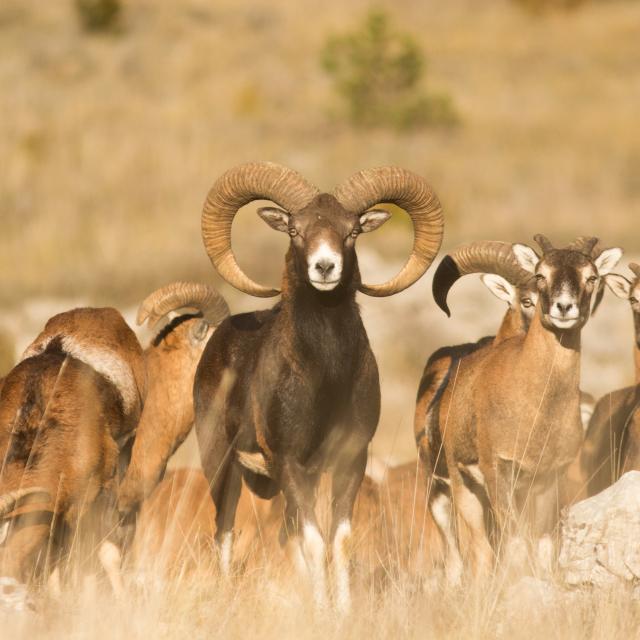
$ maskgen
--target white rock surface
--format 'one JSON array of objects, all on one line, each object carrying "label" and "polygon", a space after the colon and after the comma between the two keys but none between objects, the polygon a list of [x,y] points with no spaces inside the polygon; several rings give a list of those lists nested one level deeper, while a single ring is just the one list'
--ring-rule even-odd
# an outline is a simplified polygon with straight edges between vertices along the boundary
[{"label": "white rock surface", "polygon": [[563,516],[561,549],[559,563],[565,581],[569,586],[590,585],[598,587],[611,587],[623,584],[634,586],[640,585],[640,471],[631,471],[622,476],[616,483],[596,496],[573,505]]}]

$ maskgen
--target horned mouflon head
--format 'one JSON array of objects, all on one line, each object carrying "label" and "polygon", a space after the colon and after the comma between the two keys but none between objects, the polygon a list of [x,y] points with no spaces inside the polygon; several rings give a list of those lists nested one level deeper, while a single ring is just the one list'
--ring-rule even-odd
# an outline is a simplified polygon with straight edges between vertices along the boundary
[{"label": "horned mouflon head", "polygon": [[447,298],[450,289],[457,280],[466,275],[476,273],[482,274],[482,280],[492,293],[505,302],[513,309],[521,313],[525,326],[528,325],[533,316],[538,295],[535,280],[530,272],[522,268],[517,260],[510,243],[498,241],[476,241],[459,247],[445,256],[438,266],[433,279],[432,290],[435,301],[441,309],[450,316]]},{"label": "horned mouflon head", "polygon": [[597,238],[581,238],[564,248],[558,249],[544,236],[539,234],[534,237],[541,249],[541,256],[525,244],[513,244],[513,249],[520,266],[535,276],[535,280],[542,323],[545,328],[555,330],[570,330],[582,328],[591,315],[591,304],[594,292],[598,290],[601,279],[613,269],[623,255],[620,248],[600,249]]},{"label": "horned mouflon head", "polygon": [[[254,296],[265,297],[279,295],[279,290],[265,287],[251,280],[238,266],[231,247],[231,226],[235,215],[241,207],[255,200],[269,200],[278,205],[260,208],[258,213],[272,228],[290,236],[290,252],[298,281],[320,292],[329,292],[352,283],[361,291],[371,296],[390,296],[408,287],[423,275],[435,257],[442,241],[443,225],[442,211],[438,198],[424,179],[408,171],[393,166],[361,171],[339,186],[331,193],[322,193],[296,172],[276,164],[261,162],[242,165],[225,173],[211,188],[203,209],[202,230],[205,247],[213,264],[222,277],[235,287]],[[407,211],[413,223],[415,235],[413,250],[407,262],[397,276],[382,285],[368,285],[360,282],[355,248],[358,235],[379,229],[390,216],[389,212],[372,207],[385,203],[394,204]],[[358,272],[358,281],[352,280]]]}]

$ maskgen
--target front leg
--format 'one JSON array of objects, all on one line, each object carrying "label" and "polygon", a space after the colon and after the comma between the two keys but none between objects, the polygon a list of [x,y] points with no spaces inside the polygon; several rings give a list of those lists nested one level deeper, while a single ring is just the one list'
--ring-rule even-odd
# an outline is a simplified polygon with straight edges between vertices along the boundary
[{"label": "front leg", "polygon": [[320,608],[327,608],[326,561],[325,543],[319,528],[314,510],[315,504],[315,488],[318,476],[308,474],[302,465],[291,456],[287,456],[282,462],[280,473],[282,490],[286,500],[285,519],[284,525],[289,544],[293,547],[293,552],[298,559],[298,565],[309,575],[315,603]]},{"label": "front leg", "polygon": [[354,504],[363,479],[367,462],[367,447],[354,457],[353,454],[341,456],[333,470],[332,487],[332,523],[331,538],[333,542],[332,557],[335,599],[338,610],[343,613],[347,613],[351,609],[349,546],[351,535],[351,522]]}]

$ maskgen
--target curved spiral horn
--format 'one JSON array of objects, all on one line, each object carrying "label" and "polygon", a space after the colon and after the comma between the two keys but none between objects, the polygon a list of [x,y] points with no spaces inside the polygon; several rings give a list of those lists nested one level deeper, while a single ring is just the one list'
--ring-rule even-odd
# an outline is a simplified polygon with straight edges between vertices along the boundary
[{"label": "curved spiral horn", "polygon": [[597,257],[602,250],[597,237],[580,236],[568,245],[567,245],[566,249],[580,252],[592,258]]},{"label": "curved spiral horn", "polygon": [[204,319],[212,326],[216,326],[229,315],[229,308],[225,300],[214,287],[202,284],[187,282],[175,282],[152,292],[140,305],[137,316],[137,324],[141,325],[147,320],[149,328],[153,328],[164,316],[173,311],[183,308],[192,307],[203,313]]},{"label": "curved spiral horn", "polygon": [[421,177],[409,171],[396,167],[381,167],[356,173],[334,190],[334,195],[344,208],[358,214],[363,213],[376,204],[391,203],[407,211],[412,221],[414,229],[414,242],[412,251],[407,261],[401,270],[394,278],[382,284],[374,285],[361,284],[359,290],[368,295],[377,297],[390,296],[403,290],[415,283],[426,271],[435,257],[441,245],[444,227],[442,209],[439,199],[428,183]]},{"label": "curved spiral horn", "polygon": [[280,290],[262,286],[251,279],[239,267],[231,247],[231,229],[234,216],[241,207],[255,200],[262,199],[271,200],[291,214],[305,207],[320,191],[308,182],[299,173],[271,162],[260,162],[241,165],[226,172],[216,181],[210,190],[203,207],[201,223],[203,241],[209,258],[218,272],[229,284],[246,293],[259,297],[268,297],[278,295]]},{"label": "curved spiral horn", "polygon": [[545,254],[555,250],[555,248],[547,237],[541,234],[536,234],[534,237],[535,242],[539,245],[544,255]]},{"label": "curved spiral horn", "polygon": [[51,501],[51,494],[47,489],[40,487],[33,487],[29,488],[23,488],[6,493],[0,496],[0,517],[2,517],[14,510],[23,499],[31,495],[41,494],[45,497],[47,502]]},{"label": "curved spiral horn", "polygon": [[498,241],[483,241],[466,244],[462,246],[445,256],[439,265],[435,273],[432,286],[432,291],[434,299],[440,308],[450,317],[450,310],[447,303],[448,292],[455,282],[464,275],[475,273],[493,273],[501,276],[515,286],[520,286],[529,281],[532,277],[531,273],[523,269],[517,261],[512,251],[512,244]]}]

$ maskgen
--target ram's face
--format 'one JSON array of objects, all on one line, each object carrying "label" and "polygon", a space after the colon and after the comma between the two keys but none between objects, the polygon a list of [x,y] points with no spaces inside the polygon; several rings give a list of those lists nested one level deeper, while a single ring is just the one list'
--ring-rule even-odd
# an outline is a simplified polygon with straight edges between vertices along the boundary
[{"label": "ram's face", "polygon": [[621,248],[604,249],[594,258],[577,250],[548,248],[541,257],[527,245],[515,244],[512,249],[521,267],[534,275],[542,323],[547,329],[564,330],[580,329],[588,321],[591,311],[591,301],[601,277],[607,275],[620,259],[622,254]]},{"label": "ram's face", "polygon": [[290,220],[288,229],[299,270],[313,287],[320,291],[331,291],[341,283],[344,275],[348,277],[352,271],[355,258],[355,240],[361,229],[357,216],[348,213],[329,195],[311,204]]},{"label": "ram's face", "polygon": [[259,214],[275,229],[289,234],[298,276],[318,291],[327,292],[350,280],[356,263],[355,242],[358,234],[379,228],[391,215],[384,210],[372,210],[358,216],[344,209],[332,195],[320,194],[308,205],[293,216],[280,209],[272,208],[260,209]]},{"label": "ram's face", "polygon": [[591,260],[585,255],[576,251],[553,251],[543,257],[537,266],[535,275],[544,326],[562,330],[581,328],[589,318],[591,298],[599,278],[597,269]]}]

